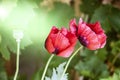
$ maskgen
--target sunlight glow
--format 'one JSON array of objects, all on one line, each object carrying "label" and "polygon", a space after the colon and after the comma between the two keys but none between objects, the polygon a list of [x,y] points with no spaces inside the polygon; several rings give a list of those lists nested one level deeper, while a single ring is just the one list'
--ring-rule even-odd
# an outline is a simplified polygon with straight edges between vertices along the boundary
[{"label": "sunlight glow", "polygon": [[7,17],[8,16],[8,12],[7,9],[6,9],[2,6],[0,6],[0,18],[3,19]]}]

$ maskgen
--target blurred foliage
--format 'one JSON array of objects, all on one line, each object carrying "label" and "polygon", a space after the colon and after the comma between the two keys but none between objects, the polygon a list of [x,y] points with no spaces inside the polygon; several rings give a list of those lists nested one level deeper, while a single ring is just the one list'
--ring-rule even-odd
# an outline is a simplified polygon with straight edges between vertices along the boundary
[{"label": "blurred foliage", "polygon": [[[16,53],[16,48],[17,50],[16,45],[17,44],[14,38],[13,37],[13,30],[9,29],[10,28],[4,29],[6,28],[3,28],[7,26],[1,26],[0,29],[1,38],[0,51],[4,59],[5,58],[7,60],[11,59],[10,58],[10,51],[13,51],[11,52]],[[24,37],[22,41],[21,42],[21,49],[25,49],[23,48],[31,44],[32,43],[28,36],[26,35],[24,35]]]},{"label": "blurred foliage", "polygon": [[[80,74],[86,76],[84,77],[89,77],[93,80],[96,79],[94,80],[98,79],[97,80],[102,77],[105,77],[109,75],[109,71],[108,71],[107,67],[103,62],[105,59],[106,55],[105,54],[106,54],[102,49],[103,53],[97,51],[97,52],[87,50],[86,48],[82,53],[81,56],[81,60],[76,64],[75,68],[78,72],[79,71]],[[99,55],[104,54],[102,56]]]},{"label": "blurred foliage", "polygon": [[119,20],[120,18],[120,10],[116,8],[115,8],[111,5],[102,5],[97,9],[96,8],[95,12],[92,17],[91,22],[94,22],[98,20],[102,23],[101,24],[105,30],[107,32],[114,29],[116,32],[120,33],[119,29],[120,31],[120,24]]},{"label": "blurred foliage", "polygon": [[93,15],[93,14],[95,10],[96,9],[101,5],[101,1],[97,0],[82,0],[82,4],[80,6],[81,11],[85,13],[85,14],[89,14],[90,16]]},{"label": "blurred foliage", "polygon": [[[69,75],[67,76],[73,80],[75,80],[81,76],[83,76],[83,80],[119,80],[119,73],[116,72],[116,70],[120,71],[120,17],[120,6],[118,5],[120,2],[119,0],[0,0],[0,55],[1,53],[0,62],[0,80],[12,80],[13,74],[9,76],[6,74],[10,73],[5,70],[9,68],[14,72],[13,68],[8,67],[4,67],[5,63],[10,60],[15,60],[15,56],[13,58],[12,55],[13,55],[17,55],[12,53],[16,53],[16,42],[14,38],[13,37],[13,30],[18,29],[19,29],[23,30],[24,34],[24,36],[21,42],[20,68],[21,67],[19,75],[19,80],[31,80],[40,80],[43,69],[46,63],[49,56],[48,52],[44,49],[44,42],[52,26],[56,26],[60,28],[64,26],[68,28],[70,19],[76,18],[78,22],[80,17],[83,17],[85,21],[86,14],[88,17],[88,22],[92,22],[100,21],[103,29],[104,27],[105,32],[107,35],[107,43],[105,47],[105,48],[94,51],[92,51],[85,49],[81,50],[79,54],[74,58],[70,65],[68,69]],[[49,66],[46,76],[52,76],[52,69],[57,66],[64,61],[65,61],[69,59],[64,59],[56,56],[52,61]],[[73,71],[78,74],[77,76],[73,73],[74,75],[71,75],[71,70],[75,70]],[[74,6],[79,3],[79,4],[78,8]],[[75,16],[76,13],[80,15],[81,16]],[[76,50],[79,45],[79,43],[77,43]],[[15,64],[9,63],[10,64],[15,66]]]},{"label": "blurred foliage", "polygon": [[[4,62],[1,58],[0,61],[0,80],[7,80],[7,76],[4,66]],[[0,55],[0,57],[1,57],[1,56]]]},{"label": "blurred foliage", "polygon": [[120,80],[120,71],[118,71],[114,73],[112,77],[107,78],[103,79],[99,79],[102,80]]}]

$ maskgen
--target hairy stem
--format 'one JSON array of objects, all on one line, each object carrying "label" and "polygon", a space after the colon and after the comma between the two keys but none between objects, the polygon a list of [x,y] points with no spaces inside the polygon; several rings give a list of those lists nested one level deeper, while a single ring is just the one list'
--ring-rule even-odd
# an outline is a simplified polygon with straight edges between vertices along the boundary
[{"label": "hairy stem", "polygon": [[17,53],[16,66],[16,71],[14,76],[14,80],[18,79],[17,78],[17,77],[19,70],[19,60],[20,48],[20,41],[18,41],[17,44]]},{"label": "hairy stem", "polygon": [[48,60],[43,73],[41,80],[44,80],[45,75],[49,64],[50,64],[51,61],[54,56],[54,54],[52,54]]}]

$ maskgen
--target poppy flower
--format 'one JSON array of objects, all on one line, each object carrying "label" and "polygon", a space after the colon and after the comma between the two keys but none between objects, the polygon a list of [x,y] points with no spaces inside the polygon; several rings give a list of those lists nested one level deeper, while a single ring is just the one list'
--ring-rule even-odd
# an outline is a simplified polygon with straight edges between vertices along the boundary
[{"label": "poppy flower", "polygon": [[75,19],[71,20],[70,23],[70,31],[75,34],[77,35],[78,39],[82,45],[86,47],[91,50],[95,50],[101,48],[103,48],[104,47],[106,43],[106,39],[107,37],[104,32],[104,31],[101,27],[100,23],[98,22],[91,24],[83,22],[81,18],[80,19],[78,25],[76,23]]},{"label": "poppy flower", "polygon": [[74,49],[74,47],[76,43],[77,39],[76,35],[73,34],[65,28],[62,28],[60,31],[58,28],[54,27],[53,26],[45,42],[45,47],[48,51],[49,53],[56,54],[58,56],[65,57],[69,57],[72,53]]}]

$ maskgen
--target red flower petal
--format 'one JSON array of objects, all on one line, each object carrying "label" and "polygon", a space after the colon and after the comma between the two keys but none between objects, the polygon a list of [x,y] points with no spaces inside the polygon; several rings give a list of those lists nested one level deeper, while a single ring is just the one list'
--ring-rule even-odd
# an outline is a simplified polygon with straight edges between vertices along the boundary
[{"label": "red flower petal", "polygon": [[104,33],[104,31],[101,27],[100,22],[97,22],[93,24],[85,24],[88,26],[97,34],[102,33]]},{"label": "red flower petal", "polygon": [[82,35],[87,37],[90,33],[92,33],[91,29],[87,26],[84,24],[83,24],[79,27],[78,28],[78,35]]},{"label": "red flower petal", "polygon": [[54,26],[51,30],[51,31],[47,38],[45,43],[45,47],[50,53],[54,53],[59,56],[64,57],[69,57],[72,53],[74,49],[75,44],[76,44],[77,39],[76,35],[70,32],[65,28],[63,28],[60,30],[55,27]]},{"label": "red flower petal", "polygon": [[69,39],[70,44],[67,48],[60,52],[58,55],[59,56],[64,57],[62,56],[66,57],[69,57],[72,53],[74,49],[74,47],[76,43],[77,39],[76,35],[71,33],[72,32],[67,32],[69,33],[65,36]]},{"label": "red flower petal", "polygon": [[83,23],[81,19],[79,20],[78,29],[78,35],[82,33],[86,28],[88,29],[86,25],[86,24]]},{"label": "red flower petal", "polygon": [[54,45],[53,47],[52,40],[49,38],[47,38],[45,42],[45,48],[49,51],[47,52],[51,53],[55,51]]},{"label": "red flower petal", "polygon": [[54,45],[54,47],[59,49],[60,51],[66,48],[70,45],[68,38],[66,38],[63,34],[59,33],[58,33],[55,40]]},{"label": "red flower petal", "polygon": [[87,35],[87,40],[89,41],[89,45],[88,43],[87,48],[89,48],[91,50],[95,50],[99,48],[100,48],[100,43],[96,34],[95,33],[91,33],[91,35],[90,33],[88,37]]},{"label": "red flower petal", "polygon": [[74,19],[72,20],[71,20],[69,24],[70,28],[70,32],[74,34],[76,34],[77,30],[76,20]]},{"label": "red flower petal", "polygon": [[103,48],[105,46],[106,42],[106,38],[107,38],[105,34],[104,35],[104,31],[101,27],[100,23],[98,22],[97,22],[93,24],[87,24],[96,34],[98,38],[100,45],[99,49],[100,48]]},{"label": "red flower petal", "polygon": [[49,52],[51,53],[55,51],[55,49],[53,45],[53,43],[51,37],[51,36],[56,34],[56,32],[57,34],[59,30],[55,27],[52,27],[52,28],[49,35],[48,36],[45,42],[45,47],[48,51]]},{"label": "red flower petal", "polygon": [[102,33],[98,35],[98,38],[101,45],[100,48],[103,48],[105,46],[106,42],[106,40],[107,36],[103,33]]},{"label": "red flower petal", "polygon": [[62,56],[66,57],[69,57],[72,53],[74,50],[74,46],[69,46],[69,47],[59,53],[58,56],[64,57]]},{"label": "red flower petal", "polygon": [[95,50],[101,48],[103,48],[106,43],[106,38],[107,38],[105,34],[104,35],[104,31],[101,27],[100,23],[99,22],[93,23],[95,24],[90,24],[83,22],[81,18],[80,19],[78,25],[77,36],[81,44],[85,46],[89,49],[91,50]]},{"label": "red flower petal", "polygon": [[53,34],[57,34],[59,31],[59,29],[54,26],[53,26],[49,35]]},{"label": "red flower petal", "polygon": [[66,28],[62,28],[60,32],[65,36],[67,35],[68,31]]},{"label": "red flower petal", "polygon": [[72,32],[67,32],[69,33],[65,36],[68,38],[71,45],[75,46],[76,42],[77,42],[77,38],[75,34],[70,33]]}]

